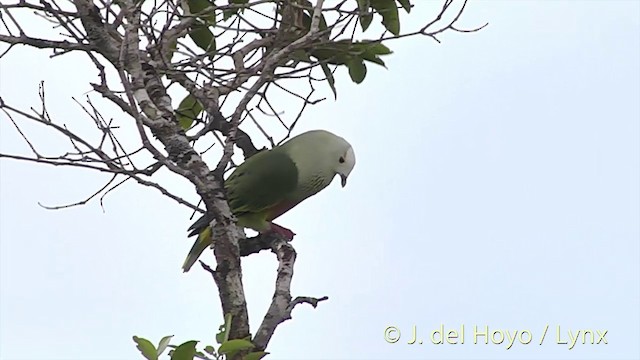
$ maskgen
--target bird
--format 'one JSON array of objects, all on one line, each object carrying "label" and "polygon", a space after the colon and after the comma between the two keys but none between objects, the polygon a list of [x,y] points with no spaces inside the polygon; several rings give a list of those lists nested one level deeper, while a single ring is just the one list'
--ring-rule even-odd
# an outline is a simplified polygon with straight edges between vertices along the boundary
[{"label": "bird", "polygon": [[[231,212],[236,216],[238,226],[251,229],[261,233],[276,233],[291,241],[295,235],[293,231],[271,222],[307,199],[328,187],[337,174],[341,179],[341,184],[344,189],[356,162],[354,150],[350,143],[343,138],[328,131],[319,129],[302,133],[271,149],[261,151],[249,157],[235,169],[224,182],[224,187]],[[198,235],[182,266],[183,272],[188,272],[206,248],[212,245],[213,241],[210,223],[213,219],[212,215],[206,213],[188,228],[189,238]]]}]

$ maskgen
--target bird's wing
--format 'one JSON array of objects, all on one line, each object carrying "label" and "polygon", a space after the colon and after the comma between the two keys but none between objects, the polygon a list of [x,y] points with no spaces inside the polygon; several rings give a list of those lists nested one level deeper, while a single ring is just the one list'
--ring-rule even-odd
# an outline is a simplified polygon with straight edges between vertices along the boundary
[{"label": "bird's wing", "polygon": [[[224,184],[227,194],[228,203],[232,212],[237,216],[260,213],[275,208],[284,212],[286,207],[291,208],[293,204],[289,205],[285,198],[296,189],[298,177],[297,167],[288,155],[279,151],[270,150],[258,153],[252,156],[234,170]],[[213,215],[207,212],[189,227],[189,237],[199,234],[208,227]]]},{"label": "bird's wing", "polygon": [[225,182],[227,197],[231,210],[237,217],[245,213],[260,213],[280,204],[296,189],[298,180],[298,171],[296,165],[287,154],[276,150],[271,150],[256,154],[248,159],[235,170]]}]

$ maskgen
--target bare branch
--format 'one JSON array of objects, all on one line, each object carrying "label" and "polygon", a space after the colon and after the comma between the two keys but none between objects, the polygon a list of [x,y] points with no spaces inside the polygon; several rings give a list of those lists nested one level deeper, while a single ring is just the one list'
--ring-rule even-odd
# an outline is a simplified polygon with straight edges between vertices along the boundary
[{"label": "bare branch", "polygon": [[43,203],[38,202],[38,206],[39,205],[44,208],[50,210],[55,210],[77,206],[86,204],[87,203],[93,198],[100,194],[103,191],[111,185],[118,175],[116,174],[111,177],[111,178],[105,185],[91,195],[85,199],[77,202],[65,205],[55,206],[48,206],[41,204]]},{"label": "bare branch", "polygon": [[329,299],[325,296],[318,299],[307,297],[299,297],[292,301],[291,290],[291,283],[293,276],[293,269],[296,257],[296,252],[292,245],[284,240],[278,239],[273,242],[272,246],[272,250],[276,255],[279,263],[276,280],[275,290],[271,304],[253,340],[253,342],[258,349],[265,349],[276,329],[278,325],[287,320],[291,319],[291,314],[296,305],[303,303],[309,303],[315,308],[318,302]]},{"label": "bare branch", "polygon": [[4,42],[13,45],[26,45],[38,48],[45,49],[66,50],[71,51],[78,50],[88,52],[96,50],[89,44],[83,44],[73,43],[66,41],[57,41],[42,39],[32,38],[25,35],[19,36],[9,36],[0,34],[0,42]]}]

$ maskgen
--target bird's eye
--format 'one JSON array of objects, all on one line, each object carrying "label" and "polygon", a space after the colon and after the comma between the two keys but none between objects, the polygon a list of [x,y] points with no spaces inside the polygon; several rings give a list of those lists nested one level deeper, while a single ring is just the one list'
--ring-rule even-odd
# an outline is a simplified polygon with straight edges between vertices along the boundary
[{"label": "bird's eye", "polygon": [[340,164],[341,163],[344,163],[345,161],[344,157],[341,156],[339,159]]}]

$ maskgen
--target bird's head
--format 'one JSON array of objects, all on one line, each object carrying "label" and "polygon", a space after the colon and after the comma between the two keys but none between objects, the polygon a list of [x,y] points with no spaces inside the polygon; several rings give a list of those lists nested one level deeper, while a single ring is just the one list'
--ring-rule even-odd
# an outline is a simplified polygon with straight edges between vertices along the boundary
[{"label": "bird's head", "polygon": [[335,171],[341,178],[341,183],[342,187],[345,187],[349,176],[355,165],[356,161],[354,151],[351,145],[343,139],[341,140],[345,143],[342,144],[338,153],[337,159],[335,159]]},{"label": "bird's head", "polygon": [[336,175],[340,175],[342,188],[346,186],[347,180],[355,165],[356,161],[354,151],[351,145],[343,138],[325,130],[310,130],[293,138],[280,146],[283,150],[291,155],[299,170],[308,174],[321,174],[323,178],[333,179]]}]

